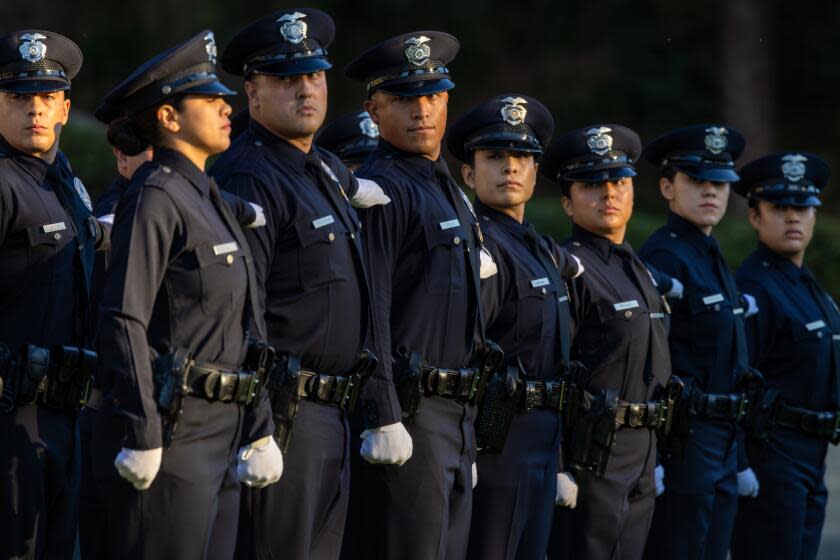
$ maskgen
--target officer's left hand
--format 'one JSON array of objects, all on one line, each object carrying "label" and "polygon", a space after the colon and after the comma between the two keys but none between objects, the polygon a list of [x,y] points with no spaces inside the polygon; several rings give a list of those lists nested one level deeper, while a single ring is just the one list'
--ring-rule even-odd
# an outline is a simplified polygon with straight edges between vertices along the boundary
[{"label": "officer's left hand", "polygon": [[474,489],[476,486],[478,482],[478,476],[477,465],[476,463],[472,463],[472,488]]},{"label": "officer's left hand", "polygon": [[413,449],[413,441],[410,435],[402,423],[399,422],[377,428],[365,430],[361,435],[363,441],[360,451],[361,456],[370,463],[377,464],[393,464],[401,466],[412,457]]},{"label": "officer's left hand", "polygon": [[742,294],[743,299],[746,303],[746,307],[744,315],[745,319],[756,314],[760,311],[756,300],[752,295],[748,294]]},{"label": "officer's left hand", "polygon": [[245,486],[261,488],[278,481],[283,473],[283,459],[281,451],[272,436],[267,436],[239,449],[237,460],[237,477]]},{"label": "officer's left hand", "polygon": [[573,509],[576,507],[578,492],[578,485],[570,472],[562,472],[557,474],[557,486],[555,504],[566,508]]},{"label": "officer's left hand", "polygon": [[750,497],[754,498],[758,496],[759,492],[759,483],[756,476],[750,467],[745,470],[737,473],[737,483],[739,496],[746,497]]},{"label": "officer's left hand", "polygon": [[575,273],[572,277],[572,279],[577,278],[585,272],[585,268],[581,260],[576,255],[569,255],[575,262],[577,267]]},{"label": "officer's left hand", "polygon": [[682,283],[676,278],[671,277],[672,286],[668,293],[664,295],[669,299],[673,299],[682,300],[684,293],[684,287]]},{"label": "officer's left hand", "polygon": [[350,201],[352,206],[359,208],[368,208],[377,205],[388,205],[392,200],[386,195],[382,189],[376,182],[366,179],[358,178],[358,189],[356,193]]},{"label": "officer's left hand", "polygon": [[251,202],[248,202],[254,210],[256,215],[255,219],[245,227],[249,228],[247,229],[252,229],[265,226],[267,222],[265,216],[263,208],[261,206]]}]

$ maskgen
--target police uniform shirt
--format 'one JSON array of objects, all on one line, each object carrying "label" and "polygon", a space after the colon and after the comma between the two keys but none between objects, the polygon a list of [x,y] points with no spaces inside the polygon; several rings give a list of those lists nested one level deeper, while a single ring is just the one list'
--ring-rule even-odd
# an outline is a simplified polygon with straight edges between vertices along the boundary
[{"label": "police uniform shirt", "polygon": [[[547,241],[538,236],[529,223],[520,223],[511,217],[489,207],[477,199],[475,206],[484,235],[485,247],[493,257],[498,273],[481,281],[481,301],[487,328],[487,337],[496,342],[504,349],[506,362],[514,364],[520,359],[525,369],[524,375],[533,378],[551,379],[558,376],[562,359],[557,320],[570,324],[568,294],[565,284],[556,287],[526,239],[528,235],[537,236],[546,252],[551,250]],[[558,276],[568,268],[576,269],[574,262],[562,248],[556,247],[554,252],[563,259],[558,262]]]},{"label": "police uniform shirt", "polygon": [[[406,357],[416,351],[433,367],[456,368],[471,366],[476,335],[478,297],[471,268],[478,272],[479,252],[475,233],[476,219],[468,209],[442,158],[432,161],[419,155],[402,152],[381,138],[379,146],[355,174],[377,182],[391,199],[390,205],[372,207],[363,214],[367,254],[370,264],[372,289],[379,328],[377,332],[381,356],[379,372],[386,380],[392,379],[391,360],[385,356]],[[394,402],[389,413],[395,422],[400,421],[399,404]],[[377,413],[366,409],[365,414],[387,414],[381,407]],[[459,213],[452,203],[461,205]],[[472,268],[467,261],[468,257],[473,259]]]},{"label": "police uniform shirt", "polygon": [[[161,424],[153,394],[153,377],[150,364],[150,348],[161,354],[180,348],[188,349],[197,363],[213,363],[224,369],[237,370],[245,359],[247,330],[255,311],[248,294],[254,290],[254,275],[246,242],[211,179],[180,153],[159,147],[152,161],[140,167],[117,207],[113,232],[112,256],[99,322],[98,348],[103,366],[103,378],[99,382],[112,407],[128,420],[129,426],[125,448],[148,449],[161,447]],[[271,433],[272,428],[267,400],[258,403],[245,431],[252,441]],[[253,337],[260,338],[263,330],[258,322]]]},{"label": "police uniform shirt", "polygon": [[[252,120],[249,127],[217,161],[212,172],[224,189],[263,206],[267,226],[245,231],[254,259],[260,301],[264,303],[269,340],[278,352],[301,357],[302,367],[324,374],[345,375],[356,362],[364,340],[366,320],[363,290],[363,272],[357,268],[352,246],[358,233],[358,219],[345,200],[356,192],[357,182],[342,163],[332,154],[314,147],[310,154],[306,154]],[[347,225],[327,197],[308,161],[318,166],[323,162],[341,183],[332,185],[353,223]]]},{"label": "police uniform shirt", "polygon": [[[571,237],[565,245],[571,253],[581,259],[586,271],[583,275],[569,281],[572,320],[575,327],[571,358],[581,361],[589,371],[586,389],[594,393],[611,388],[617,390],[619,399],[635,402],[650,400],[657,384],[648,365],[648,355],[652,350],[651,321],[664,321],[665,311],[648,272],[641,280],[647,285],[639,286],[629,275],[619,251],[633,252],[626,242],[619,246],[574,224]],[[649,310],[642,290],[646,291],[655,305]],[[667,348],[660,359],[667,364]]]},{"label": "police uniform shirt", "polygon": [[[751,362],[765,377],[767,387],[779,390],[783,399],[789,404],[813,410],[829,410],[840,406],[836,401],[836,385],[840,380],[835,380],[832,367],[832,335],[830,318],[825,316],[814,296],[815,292],[826,300],[824,308],[834,315],[834,321],[840,321],[837,309],[830,297],[817,283],[810,271],[805,267],[800,268],[788,259],[773,252],[760,242],[758,247],[742,264],[737,271],[736,277],[739,287],[756,298],[760,312],[747,320],[747,336]],[[814,288],[809,288],[809,283],[813,283]]]},{"label": "police uniform shirt", "polygon": [[[694,225],[673,212],[669,212],[666,226],[656,231],[641,248],[640,255],[656,269],[680,280],[684,287],[683,299],[671,301],[671,325],[669,335],[673,369],[679,375],[689,375],[699,384],[699,388],[710,393],[729,393],[734,391],[735,375],[738,355],[735,340],[735,326],[736,314],[744,314],[739,301],[729,301],[715,261],[721,257],[716,238],[706,235]],[[731,274],[727,268],[724,274]]]}]

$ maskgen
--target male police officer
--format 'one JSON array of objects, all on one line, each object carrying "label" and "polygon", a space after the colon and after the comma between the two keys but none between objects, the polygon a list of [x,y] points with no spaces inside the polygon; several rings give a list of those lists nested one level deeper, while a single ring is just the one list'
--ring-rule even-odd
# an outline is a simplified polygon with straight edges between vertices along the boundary
[{"label": "male police officer", "polygon": [[[359,221],[347,200],[359,190],[356,180],[336,156],[313,146],[313,136],[324,120],[327,100],[326,70],[330,67],[325,50],[333,39],[335,25],[328,15],[315,9],[285,10],[257,20],[238,33],[222,52],[222,66],[230,73],[244,75],[251,119],[248,127],[212,169],[223,187],[265,208],[267,227],[246,233],[253,252],[270,342],[281,356],[270,383],[278,438],[287,451],[283,479],[271,488],[247,491],[244,498],[237,553],[243,558],[336,558],[340,549],[349,493],[349,439],[344,407],[358,387],[358,369],[372,360],[359,358],[371,323],[369,296],[361,254]],[[366,435],[361,454],[369,460],[400,464],[409,458],[412,444],[398,417],[384,418]],[[371,399],[388,396],[376,379],[368,379]]]},{"label": "male police officer", "polygon": [[480,454],[477,465],[480,478],[475,493],[468,557],[478,559],[542,558],[546,552],[555,502],[574,508],[578,486],[562,466],[560,413],[571,340],[568,295],[561,275],[579,275],[579,262],[548,238],[542,238],[524,218],[525,206],[533,194],[537,176],[538,159],[555,126],[549,110],[536,99],[520,94],[497,95],[471,110],[451,125],[447,138],[448,150],[463,163],[461,170],[464,182],[477,192],[475,207],[485,238],[486,254],[491,255],[495,266],[482,276],[481,297],[488,336],[499,343],[504,351],[507,367],[493,378],[480,405],[476,428]]},{"label": "male police officer", "polygon": [[316,145],[337,155],[350,170],[354,171],[360,167],[368,156],[375,150],[378,144],[379,134],[378,128],[366,111],[356,111],[342,115],[322,128],[316,137]]},{"label": "male police officer", "polygon": [[59,135],[68,118],[70,82],[80,69],[83,55],[73,42],[59,34],[41,30],[22,30],[0,36],[0,250],[0,379],[4,387],[0,401],[0,524],[0,558],[72,558],[78,517],[79,454],[76,443],[76,414],[95,361],[95,354],[83,348],[89,344],[88,288],[95,246],[108,237],[90,212],[90,200],[80,180],[74,176],[64,155],[59,150]]},{"label": "male police officer", "polygon": [[394,379],[401,396],[383,404],[365,400],[362,412],[365,427],[400,422],[400,405],[414,442],[414,457],[402,467],[376,465],[359,468],[354,489],[354,509],[368,526],[353,525],[358,558],[455,559],[465,556],[469,530],[475,455],[473,405],[481,374],[476,362],[476,349],[484,343],[478,300],[480,231],[466,199],[452,178],[440,151],[446,123],[448,93],[454,86],[446,66],[455,56],[460,44],[448,33],[425,31],[399,35],[374,46],[347,65],[346,75],[363,83],[368,97],[364,105],[380,132],[379,147],[356,173],[380,184],[392,203],[365,212],[365,239],[377,316],[377,347],[383,379]]},{"label": "male police officer", "polygon": [[[737,390],[738,377],[749,375],[744,323],[744,309],[733,278],[711,229],[725,216],[731,184],[739,179],[733,165],[744,148],[745,140],[737,130],[716,124],[685,127],[671,131],[650,142],[644,150],[646,159],[662,170],[658,188],[669,206],[667,225],[655,232],[640,249],[640,255],[653,266],[680,281],[684,287],[683,299],[673,303],[669,340],[674,370],[686,384],[683,394],[685,410],[672,434],[675,447],[663,456],[665,496],[655,518],[655,531],[664,542],[650,544],[653,548],[664,544],[664,557],[726,559],[737,507],[738,471],[747,471],[748,467],[738,468],[736,457],[736,425],[744,412],[746,396]],[[657,467],[657,478],[661,477],[662,467]]]},{"label": "male police officer", "polygon": [[746,322],[751,363],[766,375],[766,394],[761,407],[748,422],[747,450],[762,490],[755,499],[743,499],[739,505],[732,553],[734,558],[785,558],[816,559],[826,512],[827,493],[824,481],[827,443],[840,443],[840,316],[837,307],[804,264],[804,255],[813,234],[820,192],[826,187],[830,169],[821,158],[806,152],[788,152],[761,157],[741,169],[736,191],[749,199],[749,221],[758,234],[758,247],[736,271],[738,286],[756,297],[761,312]]},{"label": "male police officer", "polygon": [[637,134],[624,126],[609,124],[589,126],[575,131],[555,142],[547,151],[539,168],[548,178],[561,184],[563,192],[562,206],[573,222],[571,240],[566,247],[583,261],[587,273],[570,281],[571,314],[577,330],[570,357],[581,361],[589,373],[576,375],[569,404],[572,435],[568,458],[580,487],[578,507],[572,512],[574,558],[641,558],[654,503],[655,429],[662,425],[663,403],[651,400],[657,388],[666,385],[670,376],[670,362],[664,323],[666,310],[650,274],[625,240],[625,231],[632,212],[634,164],[642,148]]}]

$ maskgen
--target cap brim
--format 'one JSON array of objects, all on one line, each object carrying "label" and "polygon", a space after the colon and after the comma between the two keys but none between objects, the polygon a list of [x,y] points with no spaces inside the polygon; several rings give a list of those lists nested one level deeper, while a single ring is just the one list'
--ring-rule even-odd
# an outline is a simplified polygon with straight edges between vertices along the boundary
[{"label": "cap brim", "polygon": [[605,168],[593,170],[583,170],[567,174],[565,177],[566,180],[593,183],[618,180],[618,179],[634,177],[638,174],[632,166],[626,166]]},{"label": "cap brim", "polygon": [[67,91],[71,89],[70,82],[63,78],[36,77],[38,78],[21,78],[0,82],[0,91],[14,93],[40,93],[60,91]]},{"label": "cap brim", "polygon": [[782,194],[778,196],[757,195],[753,193],[752,198],[759,200],[763,200],[780,206],[803,207],[815,207],[823,205],[821,201],[817,196],[811,195],[800,195]]},{"label": "cap brim", "polygon": [[232,90],[219,81],[213,81],[196,85],[180,91],[179,93],[191,95],[231,96],[238,95],[236,91]]},{"label": "cap brim", "polygon": [[469,151],[482,150],[509,151],[526,152],[536,154],[542,154],[544,150],[529,143],[518,142],[508,139],[487,139],[465,148]]},{"label": "cap brim", "polygon": [[249,68],[249,73],[255,73],[276,76],[281,76],[302,75],[327,70],[332,68],[332,64],[326,59],[322,57],[310,57],[301,59],[273,62],[260,66]]},{"label": "cap brim", "polygon": [[738,174],[731,168],[699,168],[688,166],[683,166],[677,165],[676,168],[693,178],[697,180],[724,183],[732,183],[737,182],[740,178]]},{"label": "cap brim", "polygon": [[371,95],[374,91],[379,91],[400,97],[416,97],[452,90],[455,86],[454,82],[447,78],[442,79],[421,80],[398,83],[385,83],[371,91]]}]

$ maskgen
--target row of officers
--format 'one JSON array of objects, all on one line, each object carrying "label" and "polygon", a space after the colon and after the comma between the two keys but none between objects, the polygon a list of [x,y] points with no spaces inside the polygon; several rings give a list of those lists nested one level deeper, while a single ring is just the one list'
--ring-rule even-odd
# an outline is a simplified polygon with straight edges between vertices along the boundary
[{"label": "row of officers", "polygon": [[[347,66],[344,73],[364,86],[364,112],[349,114],[323,130],[333,20],[320,10],[277,11],[246,26],[219,52],[212,32],[204,31],[150,59],[108,93],[95,115],[107,125],[120,175],[95,207],[57,145],[83,55],[71,40],[46,30],[21,30],[0,39],[0,558],[72,558],[78,541],[84,559],[525,559],[750,558],[815,558],[828,499],[824,482],[827,443],[840,441],[840,312],[803,263],[829,168],[818,156],[802,151],[765,156],[735,170],[746,141],[736,129],[721,125],[692,126],[666,133],[643,147],[635,131],[616,124],[589,125],[554,140],[552,115],[537,99],[514,92],[491,97],[449,125],[445,142],[476,202],[465,197],[441,155],[458,40],[435,30],[403,34],[373,46]],[[660,169],[659,189],[669,208],[667,222],[636,252],[624,238],[633,211],[635,164],[642,155]],[[746,198],[759,245],[733,276],[712,233],[725,214],[731,188]],[[563,245],[537,232],[524,216],[539,173],[558,185],[573,232]],[[217,60],[228,73],[241,76],[249,110],[232,124],[226,97],[233,94],[215,75]]]}]

